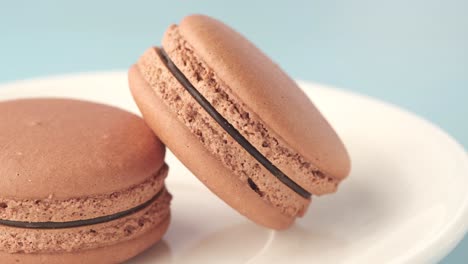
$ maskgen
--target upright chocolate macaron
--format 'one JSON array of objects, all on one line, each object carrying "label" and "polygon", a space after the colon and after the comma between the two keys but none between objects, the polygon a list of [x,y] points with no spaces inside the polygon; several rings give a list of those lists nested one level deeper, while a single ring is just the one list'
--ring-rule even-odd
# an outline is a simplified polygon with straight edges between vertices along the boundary
[{"label": "upright chocolate macaron", "polygon": [[169,206],[171,197],[164,187],[164,180],[169,170],[164,161],[165,148],[141,118],[117,108],[83,101],[54,99],[25,99],[0,102],[0,263],[117,263],[133,257],[160,239],[168,228],[170,215]]},{"label": "upright chocolate macaron", "polygon": [[264,54],[243,36],[221,22],[203,15],[192,15],[183,19],[180,24],[170,26],[163,37],[162,48],[155,47],[147,50],[129,72],[129,83],[134,97],[145,119],[160,138],[195,175],[218,196],[241,213],[259,224],[276,229],[285,229],[298,217],[304,214],[310,203],[312,194],[319,195],[335,192],[339,183],[349,174],[350,161],[345,147],[330,125],[294,81]]}]

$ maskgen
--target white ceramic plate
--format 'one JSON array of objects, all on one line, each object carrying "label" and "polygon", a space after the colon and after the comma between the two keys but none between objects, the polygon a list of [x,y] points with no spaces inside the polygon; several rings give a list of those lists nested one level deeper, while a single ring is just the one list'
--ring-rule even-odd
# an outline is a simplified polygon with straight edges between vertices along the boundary
[{"label": "white ceramic plate", "polygon": [[[429,263],[438,261],[451,250],[463,236],[468,226],[468,158],[463,148],[439,129],[414,115],[390,105],[359,95],[308,83],[300,84],[337,130],[347,146],[353,161],[352,173],[335,195],[314,198],[307,215],[288,231],[275,232],[255,225],[242,217],[212,194],[180,163],[168,152],[168,162],[171,168],[168,186],[173,195],[173,220],[164,240],[133,260],[128,264],[173,263],[408,263]],[[138,112],[127,88],[126,74],[121,72],[73,75],[14,83],[0,87],[0,100],[25,97],[70,97],[102,102]]]}]

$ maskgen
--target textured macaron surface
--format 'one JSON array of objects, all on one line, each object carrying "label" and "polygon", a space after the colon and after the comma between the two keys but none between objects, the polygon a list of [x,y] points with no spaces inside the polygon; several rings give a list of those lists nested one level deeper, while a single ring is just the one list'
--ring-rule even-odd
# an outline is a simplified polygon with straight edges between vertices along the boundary
[{"label": "textured macaron surface", "polygon": [[150,231],[162,235],[167,228],[170,215],[169,209],[171,196],[165,188],[164,181],[168,173],[168,167],[164,162],[165,148],[142,118],[114,107],[85,101],[46,98],[42,99],[26,99],[0,102],[0,177],[0,251],[12,253],[25,253],[50,254],[89,250],[116,244],[135,239]]},{"label": "textured macaron surface", "polygon": [[165,49],[178,67],[203,96],[207,99],[214,108],[220,113],[254,146],[269,160],[306,189],[313,194],[318,195],[334,192],[338,184],[341,179],[325,174],[304,156],[288,145],[283,138],[277,133],[254,111],[245,103],[232,91],[231,87],[222,80],[216,71],[211,68],[197,53],[194,49],[181,34],[178,26],[172,26],[166,33],[163,43]]},{"label": "textured macaron surface", "polygon": [[112,193],[64,199],[59,200],[49,197],[42,199],[0,198],[0,219],[12,221],[29,222],[66,222],[97,218],[122,212],[138,206],[152,199],[164,186],[164,181],[168,172],[168,168],[166,164],[159,171],[143,182]]},{"label": "textured macaron surface", "polygon": [[143,182],[158,171],[163,166],[164,148],[141,118],[113,107],[81,101],[54,99],[25,99],[12,101],[0,102],[0,173],[0,193],[2,198],[37,199],[53,198],[63,199],[112,193]]},{"label": "textured macaron surface", "polygon": [[[195,15],[184,18],[178,27],[179,35],[195,51],[198,58],[215,71],[217,76],[230,91],[254,113],[273,131],[293,149],[327,175],[339,179],[346,177],[350,169],[349,157],[343,144],[333,129],[319,111],[300,88],[281,68],[243,36],[218,20],[202,15]],[[171,29],[169,29],[163,42],[163,47],[172,50],[170,33]]]},{"label": "textured macaron surface", "polygon": [[113,107],[83,101],[59,99],[26,99],[0,102],[0,169],[0,219],[13,221],[38,222],[59,222],[89,219],[109,215],[133,208],[149,200],[163,188],[163,182],[167,174],[167,167],[164,163],[164,147],[140,117]]}]

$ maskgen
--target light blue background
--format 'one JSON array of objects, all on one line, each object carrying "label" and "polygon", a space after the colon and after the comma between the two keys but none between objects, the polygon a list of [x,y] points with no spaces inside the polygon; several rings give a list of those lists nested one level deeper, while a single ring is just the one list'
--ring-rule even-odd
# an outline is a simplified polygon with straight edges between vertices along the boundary
[{"label": "light blue background", "polygon": [[[93,1],[89,0],[73,1],[12,1],[0,0],[0,83],[36,77],[66,73],[128,68],[148,46],[158,44],[167,25],[175,22],[188,13],[204,13],[220,18],[247,36],[276,60],[294,77],[333,85],[383,99],[406,108],[421,115],[442,127],[468,149],[468,1],[446,0],[402,0],[386,1],[382,0],[274,1],[175,1]],[[468,238],[442,262],[446,264],[468,263]]]}]

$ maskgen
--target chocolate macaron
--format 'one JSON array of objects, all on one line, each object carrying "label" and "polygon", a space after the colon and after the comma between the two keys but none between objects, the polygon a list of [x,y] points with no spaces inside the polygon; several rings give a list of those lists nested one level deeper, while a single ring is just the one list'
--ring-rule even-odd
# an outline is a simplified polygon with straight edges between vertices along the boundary
[{"label": "chocolate macaron", "polygon": [[62,99],[25,99],[0,102],[0,263],[117,263],[133,257],[161,239],[168,227],[170,216],[169,206],[171,197],[163,185],[169,167],[164,163],[165,147],[141,118],[120,109],[90,102]]},{"label": "chocolate macaron", "polygon": [[168,147],[209,189],[242,214],[259,224],[276,229],[284,229],[305,213],[310,203],[312,195],[321,195],[335,192],[339,183],[347,176],[350,170],[350,161],[344,145],[328,122],[295,82],[270,59],[243,36],[218,20],[202,15],[192,15],[183,19],[180,24],[170,26],[163,37],[162,46],[148,49],[129,72],[129,84],[136,102],[148,124]]}]

